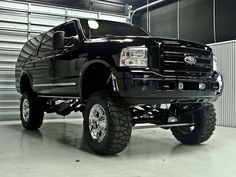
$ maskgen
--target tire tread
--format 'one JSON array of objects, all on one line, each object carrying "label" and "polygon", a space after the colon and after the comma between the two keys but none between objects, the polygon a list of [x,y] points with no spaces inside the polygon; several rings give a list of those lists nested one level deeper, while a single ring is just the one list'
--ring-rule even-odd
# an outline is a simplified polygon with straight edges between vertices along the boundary
[{"label": "tire tread", "polygon": [[177,127],[173,128],[171,128],[172,133],[177,140],[185,144],[199,144],[208,140],[212,135],[215,129],[216,123],[216,116],[215,109],[213,104],[208,104],[201,110],[200,110],[202,114],[198,114],[197,120],[198,119],[202,120],[201,121],[201,123],[199,127],[197,132],[189,134],[189,136],[188,136],[181,134]]},{"label": "tire tread", "polygon": [[132,126],[131,114],[129,110],[129,107],[117,94],[104,92],[97,92],[93,94],[89,98],[88,102],[95,97],[99,97],[103,99],[105,102],[108,109],[108,113],[110,118],[112,119],[111,121],[112,125],[111,126],[112,128],[109,133],[110,134],[107,140],[106,144],[103,149],[96,149],[96,147],[92,147],[90,146],[96,153],[104,155],[110,155],[118,153],[124,150],[127,146],[131,138]]},{"label": "tire tread", "polygon": [[[44,115],[43,104],[40,100],[36,95],[25,92],[23,94],[21,98],[20,113],[22,124],[24,128],[30,130],[34,130],[40,128],[42,124]],[[26,123],[25,120],[23,119],[22,110],[22,105],[23,101],[26,97],[27,98],[29,102],[30,112],[29,120]]]}]

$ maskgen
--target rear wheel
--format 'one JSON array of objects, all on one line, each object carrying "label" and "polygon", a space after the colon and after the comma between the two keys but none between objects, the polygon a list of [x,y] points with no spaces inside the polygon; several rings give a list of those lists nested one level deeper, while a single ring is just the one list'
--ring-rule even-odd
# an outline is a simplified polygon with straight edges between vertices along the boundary
[{"label": "rear wheel", "polygon": [[44,105],[42,101],[36,96],[31,93],[26,92],[22,94],[20,105],[20,116],[22,124],[25,129],[29,129],[34,130],[32,129],[37,129],[42,125],[44,114],[43,105]]},{"label": "rear wheel", "polygon": [[127,146],[130,140],[132,130],[131,115],[128,106],[123,102],[119,96],[112,94],[97,92],[99,93],[92,94],[88,100],[84,113],[84,131],[87,142],[91,149],[98,154],[109,155],[118,153],[124,150]]},{"label": "rear wheel", "polygon": [[207,105],[201,109],[193,113],[181,116],[180,117],[181,120],[190,120],[195,124],[192,126],[175,127],[171,128],[172,133],[177,140],[185,144],[199,144],[209,139],[213,133],[215,129],[216,121],[216,116],[214,106],[213,104],[209,104]]}]

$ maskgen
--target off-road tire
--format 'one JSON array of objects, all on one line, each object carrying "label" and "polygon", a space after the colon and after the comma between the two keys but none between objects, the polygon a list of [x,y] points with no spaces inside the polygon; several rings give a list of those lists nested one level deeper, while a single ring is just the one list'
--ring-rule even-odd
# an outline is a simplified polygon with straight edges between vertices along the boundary
[{"label": "off-road tire", "polygon": [[[127,146],[129,142],[131,137],[132,127],[132,123],[131,114],[129,110],[129,106],[117,95],[113,93],[98,92],[91,95],[88,100],[84,112],[84,134],[87,142],[90,148],[96,153],[102,155],[110,155],[118,153],[124,150]],[[107,117],[106,133],[103,140],[100,142],[96,141],[92,136],[90,132],[89,125],[89,117],[92,107],[97,104],[102,106]]]},{"label": "off-road tire", "polygon": [[181,127],[175,127],[171,128],[172,133],[176,139],[184,144],[189,144],[193,145],[195,144],[199,144],[208,140],[211,136],[212,135],[216,125],[216,115],[215,111],[214,106],[213,104],[208,104],[201,109],[193,113],[194,123],[194,127],[193,131],[188,133],[183,133],[185,132],[181,131]]},{"label": "off-road tire", "polygon": [[[20,105],[20,116],[22,124],[25,129],[34,130],[40,128],[42,124],[44,115],[44,111],[43,107],[44,107],[43,101],[39,99],[36,95],[30,92],[27,92],[23,93],[21,98]],[[25,119],[23,114],[23,109],[24,105],[23,105],[25,100],[29,101],[28,102],[28,106],[29,110],[28,119]]]}]

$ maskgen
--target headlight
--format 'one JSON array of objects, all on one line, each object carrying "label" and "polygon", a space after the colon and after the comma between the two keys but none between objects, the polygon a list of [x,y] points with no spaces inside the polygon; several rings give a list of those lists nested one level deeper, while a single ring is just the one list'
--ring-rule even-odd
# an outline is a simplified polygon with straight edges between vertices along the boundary
[{"label": "headlight", "polygon": [[217,63],[217,58],[214,54],[213,57],[213,71],[217,71],[218,70]]},{"label": "headlight", "polygon": [[146,47],[142,46],[136,46],[134,47],[130,47],[124,48],[122,49],[120,57],[120,61],[119,65],[122,67],[147,67],[148,61],[147,57],[147,53],[148,49]]}]

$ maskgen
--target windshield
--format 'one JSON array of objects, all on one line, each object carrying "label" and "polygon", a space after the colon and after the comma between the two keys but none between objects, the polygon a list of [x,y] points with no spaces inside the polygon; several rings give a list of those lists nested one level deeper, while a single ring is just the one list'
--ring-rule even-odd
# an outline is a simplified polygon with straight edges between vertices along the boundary
[{"label": "windshield", "polygon": [[109,21],[101,20],[96,20],[80,19],[81,24],[85,34],[87,38],[91,39],[92,38],[97,38],[106,36],[110,35],[113,36],[150,36],[147,32],[140,28],[134,25],[126,23],[122,23]]}]

